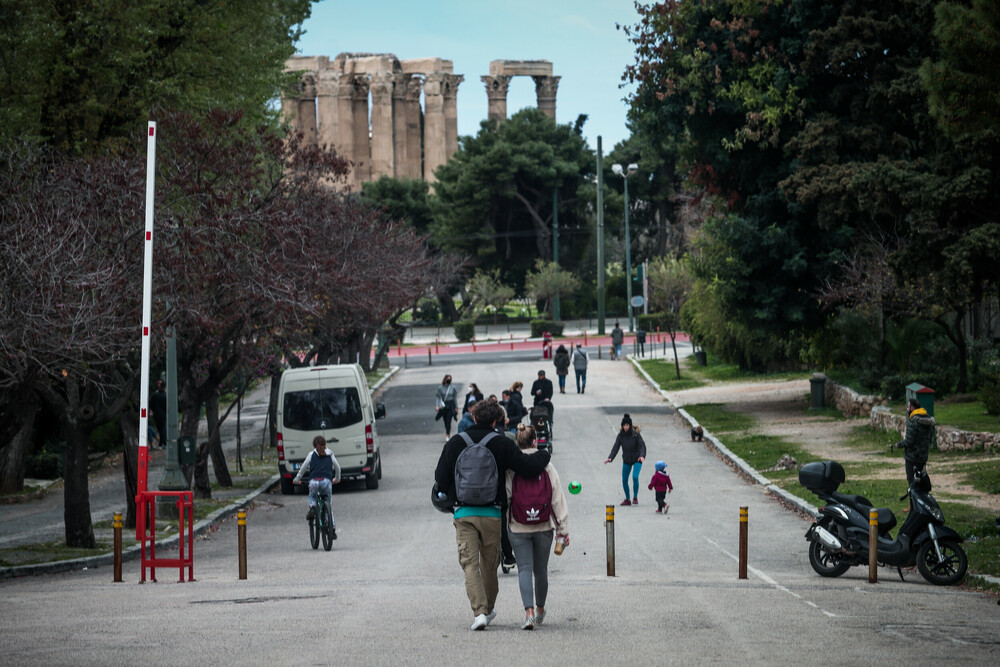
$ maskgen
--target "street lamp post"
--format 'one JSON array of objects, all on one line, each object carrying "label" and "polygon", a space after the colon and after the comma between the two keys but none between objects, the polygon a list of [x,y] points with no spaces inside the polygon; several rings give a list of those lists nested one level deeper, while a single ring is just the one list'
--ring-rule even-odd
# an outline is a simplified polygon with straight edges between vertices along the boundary
[{"label": "street lamp post", "polygon": [[638,165],[635,163],[629,163],[626,170],[619,164],[612,165],[612,172],[617,175],[623,177],[624,189],[624,204],[625,246],[627,298],[628,319],[629,333],[634,332],[632,305],[632,288],[630,254],[629,213],[628,184],[628,177],[634,174],[638,171]]}]

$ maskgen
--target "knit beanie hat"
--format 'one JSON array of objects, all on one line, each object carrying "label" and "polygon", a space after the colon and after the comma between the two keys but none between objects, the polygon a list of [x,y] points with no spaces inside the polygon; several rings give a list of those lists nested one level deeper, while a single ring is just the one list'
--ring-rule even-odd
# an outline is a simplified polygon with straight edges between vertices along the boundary
[{"label": "knit beanie hat", "polygon": [[631,428],[632,424],[632,420],[629,414],[625,413],[623,418],[621,422],[621,426],[623,426],[627,423]]},{"label": "knit beanie hat", "polygon": [[655,464],[655,470],[662,472],[664,471],[667,466],[666,462],[661,460],[662,461],[657,461]]}]

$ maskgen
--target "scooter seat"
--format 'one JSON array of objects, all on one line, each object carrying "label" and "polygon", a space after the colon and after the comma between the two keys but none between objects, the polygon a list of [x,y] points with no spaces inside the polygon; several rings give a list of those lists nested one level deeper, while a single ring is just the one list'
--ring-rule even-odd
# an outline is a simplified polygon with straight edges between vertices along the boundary
[{"label": "scooter seat", "polygon": [[859,495],[843,494],[838,492],[834,492],[830,495],[837,501],[847,505],[855,509],[863,514],[867,517],[868,510],[874,505],[866,497]]}]

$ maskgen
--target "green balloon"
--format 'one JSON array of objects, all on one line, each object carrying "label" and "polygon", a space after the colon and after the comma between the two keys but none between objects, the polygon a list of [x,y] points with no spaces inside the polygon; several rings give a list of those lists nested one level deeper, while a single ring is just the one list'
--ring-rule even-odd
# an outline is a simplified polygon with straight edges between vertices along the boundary
[{"label": "green balloon", "polygon": [[577,481],[573,481],[569,484],[568,488],[571,494],[579,494],[582,489],[582,485]]}]

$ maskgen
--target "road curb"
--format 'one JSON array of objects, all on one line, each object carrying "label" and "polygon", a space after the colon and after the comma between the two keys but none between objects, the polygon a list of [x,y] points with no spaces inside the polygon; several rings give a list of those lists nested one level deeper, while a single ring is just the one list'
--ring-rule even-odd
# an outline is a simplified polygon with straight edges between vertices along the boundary
[{"label": "road curb", "polygon": [[[113,565],[114,561],[113,551],[95,556],[36,564],[9,567],[0,569],[0,580],[28,576],[57,573]],[[213,525],[243,509],[259,496],[270,491],[279,483],[280,476],[275,474],[254,491],[226,506],[217,510],[194,525],[193,533],[196,537],[209,530]],[[140,555],[141,545],[137,544],[122,551],[122,562],[137,559]],[[169,548],[177,543],[180,536],[176,534],[157,542],[157,548]]]}]

